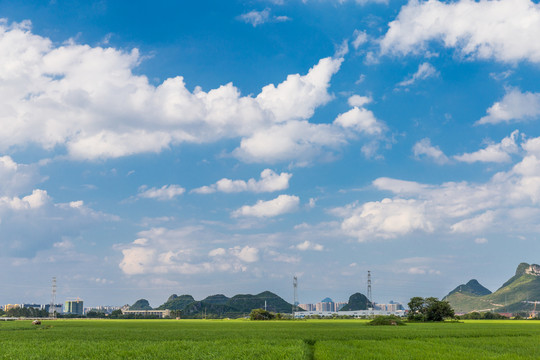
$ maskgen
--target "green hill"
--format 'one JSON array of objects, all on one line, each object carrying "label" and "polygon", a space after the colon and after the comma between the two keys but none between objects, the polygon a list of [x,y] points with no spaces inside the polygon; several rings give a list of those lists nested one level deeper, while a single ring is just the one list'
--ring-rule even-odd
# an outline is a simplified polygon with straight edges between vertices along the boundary
[{"label": "green hill", "polygon": [[246,294],[241,294],[233,296],[226,304],[237,309],[242,312],[249,312],[253,309],[261,308],[265,308],[265,301],[266,303],[266,307],[268,311],[278,313],[290,313],[292,310],[292,304],[287,302],[277,295],[269,291],[266,291],[256,295]]},{"label": "green hill", "polygon": [[195,300],[191,295],[185,295],[177,296],[175,293],[168,298],[167,302],[166,302],[157,308],[159,310],[182,310],[190,304],[196,301]]},{"label": "green hill", "polygon": [[213,304],[220,304],[222,305],[227,304],[227,303],[230,299],[224,295],[222,294],[218,294],[214,295],[211,295],[201,301],[203,302]]},{"label": "green hill", "polygon": [[462,284],[457,287],[448,294],[447,296],[457,292],[480,296],[488,295],[492,293],[491,291],[480,284],[476,279],[472,279],[466,284]]},{"label": "green hill", "polygon": [[265,307],[265,301],[267,310],[276,313],[290,313],[292,310],[292,305],[287,302],[277,295],[268,291],[256,295],[248,294],[242,294],[236,295],[230,298],[222,294],[211,295],[201,301],[197,301],[190,295],[184,295],[178,296],[175,294],[171,295],[167,301],[156,309],[162,310],[182,310],[182,317],[191,318],[200,318],[204,317],[211,318],[222,318],[226,317],[233,318],[245,316],[249,314],[251,310]]},{"label": "green hill", "polygon": [[360,293],[356,293],[352,295],[351,295],[349,299],[348,304],[341,309],[340,311],[366,310],[369,308],[373,308],[373,304],[370,302],[366,296]]},{"label": "green hill", "polygon": [[152,308],[149,304],[148,300],[144,299],[138,299],[134,304],[129,307],[131,311],[132,310],[152,310]]},{"label": "green hill", "polygon": [[443,299],[447,300],[457,313],[463,313],[476,311],[515,312],[528,312],[532,310],[534,305],[526,301],[540,301],[540,266],[535,264],[521,263],[517,268],[515,275],[503,284],[498,290],[491,294],[481,295],[471,291],[452,291]]}]

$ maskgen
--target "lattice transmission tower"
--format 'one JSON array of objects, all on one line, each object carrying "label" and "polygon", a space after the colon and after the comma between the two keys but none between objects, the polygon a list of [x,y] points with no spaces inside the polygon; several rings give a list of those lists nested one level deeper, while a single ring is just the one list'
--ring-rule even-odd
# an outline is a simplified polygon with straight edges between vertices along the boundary
[{"label": "lattice transmission tower", "polygon": [[298,288],[298,282],[296,274],[293,278],[293,286],[294,290],[293,301],[293,306],[292,308],[293,320],[295,315],[295,310],[298,303],[298,291],[297,286]]},{"label": "lattice transmission tower", "polygon": [[56,277],[53,277],[52,280],[52,288],[51,301],[49,309],[49,317],[54,318],[56,318],[55,306],[56,298],[56,287],[57,289]]},{"label": "lattice transmission tower", "polygon": [[370,303],[370,307],[371,307],[373,303],[372,302],[372,294],[371,277],[371,273],[368,269],[367,287],[367,297]]}]

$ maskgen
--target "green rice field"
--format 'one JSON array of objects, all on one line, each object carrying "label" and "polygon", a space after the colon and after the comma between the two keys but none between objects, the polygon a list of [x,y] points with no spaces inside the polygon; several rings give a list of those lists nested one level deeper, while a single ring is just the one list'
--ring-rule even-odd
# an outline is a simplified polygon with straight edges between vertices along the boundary
[{"label": "green rice field", "polygon": [[540,321],[467,321],[459,323],[420,323],[403,326],[366,326],[366,322],[361,320],[324,320],[260,322],[241,320],[45,320],[40,326],[31,325],[31,321],[19,321],[0,322],[0,359],[255,359],[259,360],[270,359],[540,359]]}]

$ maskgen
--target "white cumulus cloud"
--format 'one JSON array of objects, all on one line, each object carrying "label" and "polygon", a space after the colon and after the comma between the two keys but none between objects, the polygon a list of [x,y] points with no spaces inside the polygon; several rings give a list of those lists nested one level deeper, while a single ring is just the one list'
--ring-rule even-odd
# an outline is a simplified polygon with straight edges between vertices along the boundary
[{"label": "white cumulus cloud", "polygon": [[209,194],[217,191],[227,193],[250,192],[260,193],[263,192],[273,192],[287,189],[289,186],[289,181],[293,174],[283,172],[279,175],[270,169],[264,169],[260,175],[260,181],[252,178],[247,181],[241,180],[233,180],[224,178],[209,186],[204,186],[193,190],[193,192],[203,194]]},{"label": "white cumulus cloud", "polygon": [[485,148],[472,153],[467,153],[454,156],[454,159],[463,162],[471,163],[476,162],[494,162],[498,163],[511,161],[511,154],[515,154],[520,150],[516,140],[519,135],[519,131],[515,130],[511,135],[502,139],[500,143],[492,144],[489,145]]},{"label": "white cumulus cloud", "polygon": [[297,249],[302,251],[311,250],[320,251],[324,250],[324,246],[320,244],[314,243],[308,240],[305,241],[297,245],[296,246]]},{"label": "white cumulus cloud", "polygon": [[281,195],[272,200],[266,201],[259,200],[256,204],[251,206],[247,205],[243,206],[239,209],[233,212],[231,216],[235,217],[246,216],[263,218],[266,217],[274,217],[297,210],[299,205],[300,200],[298,196],[285,195]]},{"label": "white cumulus cloud", "polygon": [[487,115],[481,118],[476,124],[492,124],[518,122],[540,118],[540,93],[522,92],[516,88],[510,88],[501,101],[495,102],[487,111]]},{"label": "white cumulus cloud", "polygon": [[265,85],[257,96],[242,96],[240,90],[231,83],[206,91],[196,86],[194,91],[188,91],[184,78],[180,76],[168,78],[157,86],[151,85],[146,76],[134,74],[134,70],[143,59],[136,49],[128,52],[112,48],[95,47],[73,43],[57,46],[48,39],[32,33],[30,23],[12,24],[3,21],[0,25],[0,65],[0,105],[0,152],[31,143],[50,150],[64,149],[70,158],[86,160],[113,158],[143,153],[155,153],[183,143],[205,144],[225,139],[239,139],[240,145],[232,154],[247,162],[290,162],[309,163],[318,157],[327,158],[348,143],[350,131],[334,124],[315,124],[309,122],[316,109],[335,98],[328,91],[332,77],[340,69],[343,58],[323,58],[305,74],[291,74],[282,83]]},{"label": "white cumulus cloud", "polygon": [[431,42],[441,42],[446,48],[454,48],[466,57],[484,59],[493,59],[505,62],[514,62],[522,60],[533,62],[540,62],[540,44],[537,40],[537,36],[540,32],[540,5],[530,0],[482,0],[478,1],[462,0],[447,2],[435,0],[422,1],[410,0],[406,5],[402,7],[396,19],[389,24],[389,29],[380,42],[381,54],[405,54],[425,52]]},{"label": "white cumulus cloud", "polygon": [[416,232],[445,234],[449,236],[466,233],[497,234],[514,231],[536,233],[540,228],[533,219],[540,214],[540,138],[532,138],[525,141],[522,145],[523,152],[516,154],[522,158],[508,170],[496,173],[486,183],[450,182],[433,185],[396,179],[384,178],[377,179],[372,183],[378,190],[391,192],[394,197],[363,203],[353,203],[347,206],[335,209],[332,213],[342,219],[341,227],[344,232],[363,241],[380,238],[395,238],[409,235]]}]

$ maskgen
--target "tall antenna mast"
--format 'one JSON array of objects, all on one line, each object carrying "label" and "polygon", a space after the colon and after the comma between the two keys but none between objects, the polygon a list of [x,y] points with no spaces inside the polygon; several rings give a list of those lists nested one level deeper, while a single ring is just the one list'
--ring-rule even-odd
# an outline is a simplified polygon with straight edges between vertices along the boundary
[{"label": "tall antenna mast", "polygon": [[371,273],[368,269],[367,289],[367,297],[372,307],[372,295],[371,278]]},{"label": "tall antenna mast", "polygon": [[296,274],[293,278],[294,297],[293,300],[293,306],[292,310],[293,318],[294,320],[295,313],[295,309],[298,303],[298,299],[297,288],[298,284],[297,277]]},{"label": "tall antenna mast", "polygon": [[52,280],[52,291],[51,302],[49,310],[49,317],[54,318],[56,318],[55,308],[56,294],[56,286],[57,288],[56,281],[56,277],[53,277]]}]

